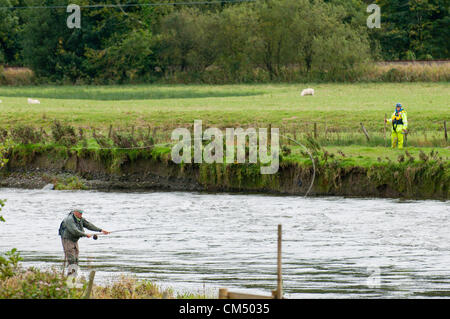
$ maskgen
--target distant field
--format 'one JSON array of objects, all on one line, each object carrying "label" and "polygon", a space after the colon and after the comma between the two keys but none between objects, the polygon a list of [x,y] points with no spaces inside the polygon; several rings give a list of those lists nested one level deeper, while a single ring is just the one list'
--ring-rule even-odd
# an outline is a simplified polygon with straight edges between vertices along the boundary
[{"label": "distant field", "polygon": [[[450,87],[448,83],[385,83],[371,84],[320,84],[224,85],[220,86],[198,85],[141,85],[119,86],[55,86],[33,87],[0,87],[0,126],[7,127],[20,123],[25,124],[48,127],[55,118],[75,126],[105,128],[112,124],[116,127],[143,126],[156,126],[169,128],[192,124],[195,119],[202,119],[205,126],[229,127],[255,125],[264,126],[269,123],[281,127],[295,127],[300,131],[312,130],[312,123],[316,122],[321,133],[327,127],[328,132],[359,132],[361,121],[370,132],[383,132],[384,113],[392,114],[394,103],[399,102],[406,106],[411,132],[442,132],[444,120],[450,120]],[[307,87],[313,87],[316,92],[315,96],[300,97],[300,91]],[[40,99],[41,105],[27,105],[28,97]]]}]

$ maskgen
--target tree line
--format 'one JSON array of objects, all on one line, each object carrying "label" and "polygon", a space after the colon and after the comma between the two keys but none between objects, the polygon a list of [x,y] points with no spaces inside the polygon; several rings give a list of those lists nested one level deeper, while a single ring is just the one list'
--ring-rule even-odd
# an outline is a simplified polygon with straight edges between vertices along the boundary
[{"label": "tree line", "polygon": [[[381,29],[369,29],[366,25],[368,4],[375,1],[351,0],[259,0],[244,3],[216,3],[196,5],[182,5],[82,8],[81,29],[69,29],[66,24],[68,14],[65,9],[0,9],[0,65],[30,67],[40,79],[52,82],[91,83],[123,83],[137,81],[153,82],[163,78],[176,81],[237,82],[313,80],[340,81],[356,79],[370,60],[423,59],[448,59],[449,0],[375,0],[381,9]],[[65,0],[0,0],[0,7],[45,6],[68,5]],[[163,0],[107,0],[103,4],[134,3],[148,4]],[[80,6],[99,4],[91,0],[73,1]]]}]

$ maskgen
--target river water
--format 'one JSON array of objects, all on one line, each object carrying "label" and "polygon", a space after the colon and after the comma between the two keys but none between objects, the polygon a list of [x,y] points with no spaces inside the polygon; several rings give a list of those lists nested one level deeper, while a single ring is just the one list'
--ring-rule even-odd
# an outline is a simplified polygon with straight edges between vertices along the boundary
[{"label": "river water", "polygon": [[62,267],[63,253],[58,232],[59,224],[71,208],[78,207],[85,210],[84,218],[100,227],[111,231],[123,229],[141,228],[135,231],[112,233],[97,240],[83,238],[79,240],[81,273],[87,274],[91,268],[96,270],[96,282],[108,283],[122,273],[149,279],[165,287],[171,287],[178,292],[199,292],[217,298],[217,288],[224,287],[237,291],[270,295],[271,290],[276,289],[277,224],[283,224],[283,284],[285,296],[289,298],[407,298],[437,296],[450,296],[450,206],[448,201],[404,201],[393,199],[365,199],[334,197],[305,197],[237,194],[211,194],[180,192],[136,192],[56,191],[9,189],[0,189],[0,198],[8,200],[2,212],[7,223],[0,223],[0,253],[17,247],[24,259],[22,266],[37,266],[43,268]]}]

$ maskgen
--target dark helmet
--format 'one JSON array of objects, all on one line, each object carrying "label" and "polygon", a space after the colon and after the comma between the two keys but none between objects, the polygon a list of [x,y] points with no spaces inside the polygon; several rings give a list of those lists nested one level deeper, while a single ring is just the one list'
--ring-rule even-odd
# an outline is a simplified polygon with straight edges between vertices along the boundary
[{"label": "dark helmet", "polygon": [[[401,104],[399,103],[398,102],[395,106],[395,113],[400,112],[404,111],[403,110],[403,108]],[[398,110],[397,112],[397,108],[400,108],[399,112]]]}]

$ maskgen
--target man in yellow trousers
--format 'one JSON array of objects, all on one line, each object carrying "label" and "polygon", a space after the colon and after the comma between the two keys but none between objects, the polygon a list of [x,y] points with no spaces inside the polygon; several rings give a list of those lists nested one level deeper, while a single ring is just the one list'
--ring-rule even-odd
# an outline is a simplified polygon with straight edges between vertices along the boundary
[{"label": "man in yellow trousers", "polygon": [[395,110],[391,118],[385,121],[392,123],[392,135],[391,133],[392,148],[398,146],[399,150],[403,148],[403,144],[404,136],[407,132],[407,125],[408,125],[406,112],[400,103],[396,103]]}]

